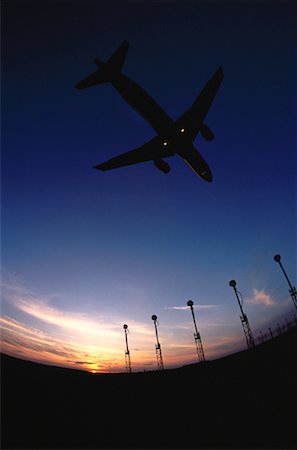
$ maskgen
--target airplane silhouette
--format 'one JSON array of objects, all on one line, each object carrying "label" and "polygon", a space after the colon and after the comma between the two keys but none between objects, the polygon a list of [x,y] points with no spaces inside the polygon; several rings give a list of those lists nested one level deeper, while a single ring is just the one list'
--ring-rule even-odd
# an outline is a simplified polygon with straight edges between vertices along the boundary
[{"label": "airplane silhouette", "polygon": [[212,173],[207,163],[192,143],[200,131],[203,138],[209,141],[214,140],[214,134],[204,122],[205,117],[224,77],[222,68],[220,66],[206,84],[190,108],[175,121],[171,119],[168,115],[148,93],[135,82],[121,72],[129,45],[125,40],[105,63],[98,59],[93,60],[99,69],[74,86],[78,89],[82,89],[104,83],[110,82],[131,107],[135,109],[152,127],[158,135],[143,145],[137,148],[110,159],[105,162],[94,167],[103,171],[152,160],[158,169],[165,173],[170,172],[170,165],[162,159],[178,154],[196,174],[208,182],[212,182]]}]

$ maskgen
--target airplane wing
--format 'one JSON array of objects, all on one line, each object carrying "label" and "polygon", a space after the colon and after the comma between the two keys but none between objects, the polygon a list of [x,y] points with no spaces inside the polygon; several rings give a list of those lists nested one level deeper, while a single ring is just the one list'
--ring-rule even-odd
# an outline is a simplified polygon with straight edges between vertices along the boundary
[{"label": "airplane wing", "polygon": [[110,159],[103,163],[93,167],[97,169],[104,171],[135,164],[152,160],[156,161],[160,160],[165,157],[173,156],[175,154],[165,148],[162,141],[158,135],[140,147],[137,148]]},{"label": "airplane wing", "polygon": [[206,84],[190,108],[186,110],[184,114],[177,119],[176,123],[179,128],[184,128],[191,139],[194,140],[196,136],[202,127],[204,119],[207,114],[210,107],[216,95],[222,81],[224,77],[223,71],[221,67],[219,67],[213,76]]}]

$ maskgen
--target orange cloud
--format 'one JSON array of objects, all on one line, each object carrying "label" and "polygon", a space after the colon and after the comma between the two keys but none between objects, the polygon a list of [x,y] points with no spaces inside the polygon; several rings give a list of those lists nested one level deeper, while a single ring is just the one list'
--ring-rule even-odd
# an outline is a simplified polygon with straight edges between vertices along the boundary
[{"label": "orange cloud", "polygon": [[270,295],[265,292],[264,291],[264,290],[253,289],[253,297],[251,301],[251,303],[258,304],[263,304],[267,306],[271,306],[275,305],[275,302]]}]

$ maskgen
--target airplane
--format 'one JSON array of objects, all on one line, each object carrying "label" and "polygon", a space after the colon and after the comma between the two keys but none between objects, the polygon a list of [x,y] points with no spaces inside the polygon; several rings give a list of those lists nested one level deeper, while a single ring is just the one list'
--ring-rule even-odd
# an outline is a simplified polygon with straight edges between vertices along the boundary
[{"label": "airplane", "polygon": [[207,82],[194,102],[175,122],[159,105],[142,87],[122,73],[122,68],[130,45],[127,41],[123,42],[106,62],[97,59],[93,60],[99,69],[75,85],[75,89],[82,89],[108,82],[116,89],[126,102],[148,122],[155,131],[157,135],[140,147],[114,157],[93,167],[99,170],[103,171],[148,161],[153,161],[156,167],[164,173],[168,173],[171,169],[168,163],[162,159],[176,155],[180,156],[197,175],[208,182],[212,182],[212,174],[209,166],[193,144],[194,140],[199,132],[205,140],[210,141],[214,139],[214,135],[212,131],[204,122],[205,117],[216,95],[224,76],[222,67],[218,68],[214,74]]}]

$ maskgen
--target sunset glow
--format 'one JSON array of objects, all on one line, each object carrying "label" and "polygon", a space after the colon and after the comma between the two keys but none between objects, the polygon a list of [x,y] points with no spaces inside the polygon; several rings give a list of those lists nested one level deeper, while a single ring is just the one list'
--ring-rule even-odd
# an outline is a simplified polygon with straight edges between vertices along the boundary
[{"label": "sunset glow", "polygon": [[[50,299],[37,296],[20,285],[8,280],[2,287],[4,301],[15,313],[16,319],[4,314],[0,319],[0,323],[2,342],[1,351],[10,355],[39,362],[89,371],[93,373],[114,372],[125,372],[125,342],[121,317],[104,315],[96,311],[91,315],[84,312],[71,312],[52,305]],[[193,325],[188,306],[169,306],[164,308],[164,319],[160,319],[159,332],[165,368],[170,368],[196,362],[197,357],[193,334]],[[196,305],[195,310],[199,317],[202,313],[204,318],[200,327],[204,349],[208,359],[213,359],[243,348],[243,336],[239,326],[224,324],[220,317],[224,310],[218,305],[210,304],[208,305]],[[133,371],[156,370],[155,335],[152,323],[130,320],[128,338]],[[281,307],[264,292],[254,289],[253,297],[248,302],[255,307],[260,303],[268,307]],[[172,323],[165,318],[166,310],[171,317]]]}]

